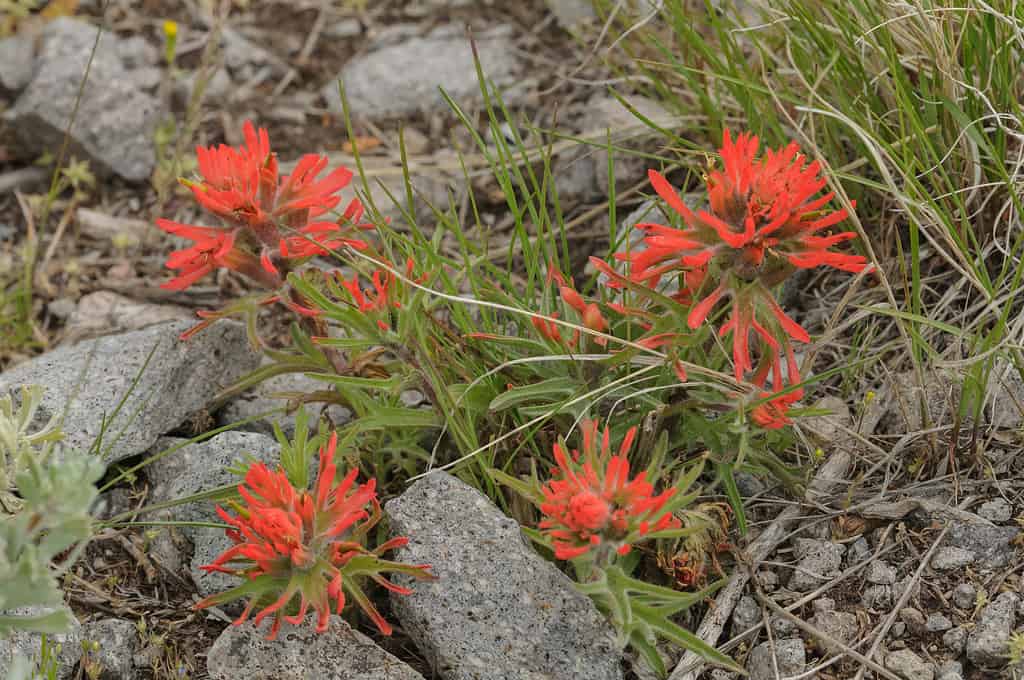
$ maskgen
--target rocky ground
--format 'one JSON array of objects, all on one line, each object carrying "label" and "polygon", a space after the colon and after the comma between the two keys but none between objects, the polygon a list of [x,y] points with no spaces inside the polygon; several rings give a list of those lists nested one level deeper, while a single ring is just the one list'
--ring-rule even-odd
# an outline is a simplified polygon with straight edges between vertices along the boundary
[{"label": "rocky ground", "polygon": [[[70,442],[89,444],[103,431],[101,454],[120,481],[102,495],[102,515],[132,518],[132,510],[232,483],[226,468],[244,452],[271,461],[278,447],[265,421],[213,436],[133,472],[134,466],[188,438],[281,404],[276,395],[307,388],[306,378],[279,378],[225,405],[212,405],[216,392],[259,364],[240,327],[223,321],[184,345],[176,340],[197,307],[216,307],[237,291],[228,277],[175,294],[158,289],[166,244],[151,223],[159,204],[165,217],[189,218],[189,202],[146,183],[166,160],[154,148],[166,119],[184,120],[214,22],[191,4],[156,2],[139,11],[122,3],[82,2],[79,16],[31,26],[0,42],[0,262],[30,227],[17,194],[44,191],[51,174],[33,162],[59,149],[102,15],[106,25],[71,133],[70,156],[87,161],[98,182],[57,200],[52,209],[63,217],[40,268],[37,305],[42,324],[28,347],[1,357],[0,392],[28,382],[46,386],[51,412],[70,402],[64,421]],[[1007,641],[1024,622],[1019,523],[1024,485],[1016,463],[1024,389],[1008,378],[999,384],[983,429],[968,423],[930,435],[908,405],[925,396],[933,424],[953,422],[954,390],[942,375],[932,376],[926,395],[914,394],[909,377],[896,374],[856,405],[831,398],[817,404],[835,414],[808,419],[800,428],[833,462],[830,492],[802,499],[749,475],[740,480],[752,526],[747,536],[730,536],[738,551],[720,556],[726,570],[745,582],[733,602],[708,603],[704,610],[725,626],[717,642],[747,666],[751,678],[888,678],[924,680],[1012,677]],[[233,610],[192,611],[195,601],[230,584],[230,578],[198,571],[227,545],[222,531],[200,527],[105,529],[64,584],[81,625],[61,639],[61,678],[233,678],[442,679],[647,678],[617,651],[612,630],[564,574],[529,548],[516,525],[478,492],[442,473],[413,484],[384,508],[394,530],[415,537],[399,558],[433,565],[440,579],[381,607],[396,625],[395,637],[368,636],[337,618],[326,636],[287,627],[273,644],[252,624],[229,628]],[[487,73],[505,92],[506,102],[538,126],[602,138],[609,127],[638,149],[648,142],[630,131],[634,118],[604,89],[613,76],[584,47],[600,28],[578,2],[480,3],[428,0],[374,4],[361,12],[315,3],[253,3],[223,28],[197,126],[200,143],[232,142],[246,117],[267,125],[278,148],[300,153],[328,151],[340,163],[350,157],[335,82],[341,76],[380,209],[401,221],[386,194],[404,195],[396,133],[401,123],[420,206],[459,194],[459,149],[473,170],[484,167],[434,84],[475,113],[479,108],[476,72],[464,36],[469,25]],[[603,153],[556,142],[558,187],[579,244],[606,231],[607,160]],[[971,455],[949,459],[942,475],[889,485],[898,463],[955,447]],[[615,166],[622,215],[636,209],[645,163],[625,156]],[[180,22],[178,59],[172,72],[162,60],[161,23],[168,17]],[[500,194],[480,176],[483,219],[501,225]],[[34,650],[37,638],[18,636],[0,643],[0,669],[13,649]],[[174,518],[200,522],[215,517],[206,504],[192,504]],[[637,94],[631,103],[651,119],[669,116],[658,104]],[[700,677],[723,680],[732,674],[701,668]],[[146,365],[126,404],[119,401]]]}]

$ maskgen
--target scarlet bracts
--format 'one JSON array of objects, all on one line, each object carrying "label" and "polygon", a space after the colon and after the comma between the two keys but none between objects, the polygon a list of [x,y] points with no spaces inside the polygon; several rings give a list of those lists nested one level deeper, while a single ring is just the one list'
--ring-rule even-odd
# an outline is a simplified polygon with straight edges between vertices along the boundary
[{"label": "scarlet bracts", "polygon": [[557,465],[552,471],[553,478],[541,489],[543,499],[539,506],[544,518],[538,527],[552,539],[556,558],[573,559],[602,548],[624,554],[628,553],[632,544],[641,539],[659,537],[667,531],[679,528],[681,523],[673,514],[671,500],[677,491],[673,486],[657,496],[643,471],[630,480],[630,466],[626,456],[636,435],[635,426],[627,432],[615,456],[610,454],[610,432],[605,430],[598,444],[598,426],[595,421],[583,424],[583,452],[573,450],[570,456],[561,444],[554,445],[554,454]]},{"label": "scarlet bracts", "polygon": [[[809,342],[809,334],[782,310],[770,291],[796,268],[826,266],[857,273],[868,267],[865,257],[832,251],[831,247],[856,238],[856,231],[826,234],[826,230],[849,217],[846,208],[829,212],[825,209],[835,192],[818,195],[826,185],[818,161],[808,162],[794,142],[779,150],[768,149],[758,161],[758,138],[746,132],[733,139],[726,129],[720,153],[723,167],[710,170],[707,177],[708,209],[695,211],[686,205],[671,184],[655,170],[648,171],[653,189],[682,220],[681,228],[650,223],[636,225],[646,232],[643,249],[615,255],[629,266],[627,277],[615,274],[604,262],[598,268],[611,276],[612,287],[658,287],[665,275],[682,274],[682,289],[671,297],[690,308],[686,325],[695,330],[708,320],[722,301],[729,300],[728,312],[717,330],[720,336],[732,335],[732,356],[735,379],[764,387],[770,368],[776,391],[799,382],[790,341]],[[753,413],[754,421],[766,427],[778,427],[788,422],[785,412],[801,395],[801,390],[792,390],[759,406]],[[788,382],[777,373],[781,355],[788,357]]]},{"label": "scarlet bracts", "polygon": [[192,239],[196,245],[173,254],[167,263],[168,268],[180,270],[179,275],[163,286],[175,290],[183,290],[209,272],[222,267],[239,271],[267,288],[278,288],[284,280],[283,268],[297,260],[328,252],[344,245],[362,249],[368,245],[355,236],[355,231],[373,227],[361,222],[364,208],[358,199],[353,199],[339,218],[333,221],[322,217],[338,206],[341,200],[338,194],[351,180],[352,172],[340,166],[320,179],[328,158],[312,154],[301,157],[291,175],[279,176],[277,156],[271,151],[267,132],[246,121],[243,130],[246,142],[240,146],[196,147],[200,179],[182,181],[192,192],[197,202],[224,222],[220,228],[175,223],[168,220],[157,220],[157,226],[167,232]]},{"label": "scarlet bracts", "polygon": [[[404,537],[395,538],[370,551],[362,543],[381,515],[373,480],[356,485],[357,468],[338,481],[334,459],[338,436],[333,433],[327,445],[320,448],[319,473],[314,490],[296,489],[282,469],[273,471],[261,462],[251,466],[238,490],[243,502],[236,504],[234,516],[218,506],[218,515],[232,527],[226,533],[235,544],[202,570],[234,574],[248,579],[245,584],[202,600],[195,607],[202,608],[248,596],[250,600],[235,625],[245,622],[255,607],[264,606],[255,616],[256,623],[273,614],[274,619],[269,638],[274,639],[283,619],[296,625],[302,622],[311,606],[317,614],[317,632],[327,629],[332,606],[339,614],[345,605],[347,591],[384,634],[390,634],[391,628],[368,599],[355,578],[364,575],[393,592],[404,594],[411,592],[383,578],[382,572],[400,572],[419,578],[430,578],[427,565],[407,565],[381,559],[382,553],[407,543]],[[287,606],[298,596],[299,602],[295,616],[285,616]]]}]

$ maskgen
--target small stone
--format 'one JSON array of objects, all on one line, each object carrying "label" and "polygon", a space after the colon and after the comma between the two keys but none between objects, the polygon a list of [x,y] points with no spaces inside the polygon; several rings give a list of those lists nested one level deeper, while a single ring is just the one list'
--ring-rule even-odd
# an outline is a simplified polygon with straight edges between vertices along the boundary
[{"label": "small stone", "polygon": [[1003,498],[1000,497],[983,503],[977,511],[978,516],[995,523],[1001,523],[1008,522],[1011,518],[1013,514],[1013,507]]},{"label": "small stone", "polygon": [[948,676],[955,676],[958,678],[962,677],[963,673],[963,665],[958,661],[952,660],[954,661],[947,661],[940,666],[938,670],[938,676],[939,680],[944,680],[942,679]]},{"label": "small stone", "polygon": [[766,484],[756,476],[747,472],[739,471],[734,474],[736,485],[743,498],[748,499],[759,495],[765,492],[767,488]]},{"label": "small stone", "polygon": [[426,153],[430,147],[430,141],[428,137],[414,127],[407,127],[403,129],[403,136],[406,152],[411,155],[418,155]]},{"label": "small stone", "polygon": [[153,231],[154,227],[152,223],[145,220],[113,216],[99,211],[86,208],[80,208],[76,211],[75,220],[81,233],[99,241],[111,241],[117,238],[130,237],[137,242]]},{"label": "small stone", "polygon": [[885,657],[885,668],[907,680],[934,680],[935,671],[933,666],[927,663],[911,650],[907,649],[892,652]]},{"label": "small stone", "polygon": [[951,672],[946,673],[941,673],[937,676],[937,680],[964,680],[962,673]]},{"label": "small stone", "polygon": [[897,576],[895,568],[883,561],[879,560],[870,564],[867,571],[866,580],[870,583],[878,585],[893,585],[896,581]]},{"label": "small stone", "polygon": [[812,607],[816,613],[830,612],[835,611],[836,605],[834,598],[822,597],[813,601]]},{"label": "small stone", "polygon": [[276,640],[270,641],[266,639],[273,617],[265,620],[257,627],[251,620],[240,626],[228,626],[211,647],[207,656],[207,669],[212,680],[312,680],[423,680],[422,676],[400,660],[378,646],[368,637],[352,629],[340,616],[331,616],[325,633],[315,633],[314,618],[310,616],[300,625],[284,624]]},{"label": "small stone", "polygon": [[838,574],[844,549],[841,545],[825,541],[799,538],[794,541],[795,550],[799,560],[790,578],[789,588],[797,592],[806,592],[822,584]]},{"label": "small stone", "polygon": [[898,621],[900,622],[895,622],[891,628],[891,636],[894,638],[899,638],[903,637],[906,633],[907,627],[905,623]]},{"label": "small stone", "polygon": [[281,74],[287,72],[287,66],[272,52],[244,36],[236,30],[225,27],[222,32],[224,63],[234,76],[242,82],[250,79],[253,75],[253,67],[269,67],[272,73]]},{"label": "small stone", "polygon": [[[235,85],[226,69],[222,67],[214,70],[207,80],[203,92],[203,96],[206,101],[230,100],[231,96],[235,90]],[[188,105],[194,95],[199,75],[198,70],[187,74],[175,81],[174,95],[178,105],[184,107]]]},{"label": "small stone", "polygon": [[597,18],[593,3],[588,0],[547,0],[547,3],[559,26],[566,29],[572,29]]},{"label": "small stone", "polygon": [[61,347],[0,373],[0,395],[23,385],[40,384],[45,392],[36,420],[45,424],[54,414],[63,414],[64,446],[87,450],[102,433],[100,450],[108,464],[144,452],[162,435],[179,426],[191,416],[203,410],[216,393],[258,365],[259,356],[250,348],[244,327],[235,322],[219,321],[185,342],[179,336],[193,324],[184,321],[159,324],[142,330],[86,341],[70,347]]},{"label": "small stone", "polygon": [[[435,32],[432,37],[413,37],[354,58],[347,63],[339,76],[344,84],[353,117],[374,119],[407,117],[423,110],[430,112],[439,111],[447,106],[439,91],[440,87],[457,102],[477,101],[481,97],[473,50],[466,38],[447,37]],[[500,87],[516,83],[524,67],[506,28],[474,36],[477,53],[487,78]],[[321,90],[332,110],[341,111],[340,98],[335,78]],[[514,93],[510,92],[506,104],[515,100]]]},{"label": "small stone", "polygon": [[899,611],[899,617],[907,626],[911,633],[919,635],[926,631],[926,621],[924,616],[918,609],[911,607],[905,607]]},{"label": "small stone", "polygon": [[797,625],[789,618],[777,615],[770,618],[770,623],[774,636],[778,639],[796,636],[799,632]]},{"label": "small stone", "polygon": [[406,408],[414,408],[426,402],[426,397],[422,392],[416,389],[408,389],[401,392],[400,397],[400,401]]},{"label": "small stone", "polygon": [[[843,645],[848,645],[855,640],[859,631],[859,623],[855,614],[847,612],[823,611],[814,615],[809,622],[813,626],[818,630],[834,639]],[[836,653],[841,652],[841,648],[829,649],[826,644],[825,649]]]},{"label": "small stone", "polygon": [[892,590],[894,601],[900,600],[909,589],[910,592],[907,596],[908,600],[917,596],[920,591],[920,583],[914,578],[912,574],[911,573],[899,580],[892,586]]},{"label": "small stone", "polygon": [[941,613],[933,613],[928,615],[925,624],[925,629],[930,633],[941,632],[949,630],[953,625],[950,619]]},{"label": "small stone", "polygon": [[35,61],[32,37],[25,35],[16,34],[0,40],[0,90],[15,93],[27,86],[31,80]]},{"label": "small stone", "polygon": [[343,39],[355,37],[361,35],[363,30],[360,20],[353,18],[347,18],[338,21],[325,28],[324,35],[330,38],[339,39]]},{"label": "small stone", "polygon": [[621,680],[620,653],[612,630],[593,605],[556,566],[540,557],[528,546],[517,523],[503,514],[483,494],[448,474],[435,472],[414,483],[400,497],[388,502],[385,508],[393,533],[409,537],[409,544],[395,551],[393,559],[414,564],[431,564],[436,581],[415,584],[406,577],[395,576],[396,583],[413,588],[410,595],[394,595],[391,599],[392,609],[405,630],[438,673],[448,680],[474,680],[478,678],[558,678],[562,680]]},{"label": "small stone", "polygon": [[878,610],[885,609],[891,606],[894,600],[892,586],[874,585],[865,589],[862,598],[862,603],[866,608]]},{"label": "small stone", "polygon": [[975,626],[968,636],[966,651],[969,661],[978,666],[992,668],[1004,667],[1007,662],[1007,648],[1008,640],[1014,626],[1015,612],[1018,601],[1017,594],[1005,591],[998,596],[980,612],[975,622]]},{"label": "small stone", "polygon": [[870,545],[864,536],[860,536],[848,546],[848,549],[845,557],[847,566],[852,566],[861,562],[869,558],[871,554]]},{"label": "small stone", "polygon": [[974,554],[975,558],[974,564],[978,569],[991,570],[1007,567],[1016,556],[1016,547],[1015,542],[1020,533],[1019,529],[1013,526],[998,526],[982,523],[952,522],[946,541],[950,546],[957,546]]},{"label": "small stone", "polygon": [[967,631],[961,627],[954,627],[944,633],[942,640],[944,646],[956,655],[962,655],[966,646],[968,635]]},{"label": "small stone", "polygon": [[961,609],[970,609],[975,608],[977,592],[975,587],[970,583],[960,583],[953,591],[951,598],[955,606]]},{"label": "small stone", "polygon": [[139,646],[138,631],[136,625],[130,621],[112,618],[108,618],[82,624],[82,636],[86,651],[82,661],[83,667],[88,664],[87,677],[96,680],[123,680],[131,677],[133,669],[133,658]]},{"label": "small stone", "polygon": [[733,637],[737,636],[745,632],[760,622],[762,613],[760,606],[754,598],[750,596],[743,596],[737,603],[732,614],[732,633]]},{"label": "small stone", "polygon": [[[803,642],[798,637],[774,641],[774,645],[769,642],[764,642],[756,646],[751,652],[747,660],[747,670],[749,674],[749,680],[774,680],[778,677],[787,677],[801,674],[804,670],[806,665],[806,652]],[[774,672],[773,655],[778,669],[778,676]]]},{"label": "small stone", "polygon": [[964,548],[953,546],[945,546],[937,549],[932,557],[931,564],[932,568],[938,571],[948,571],[961,569],[974,563],[976,557],[975,553]]},{"label": "small stone", "polygon": [[[52,649],[58,649],[57,658],[58,679],[67,680],[73,677],[74,668],[82,654],[82,637],[81,624],[72,615],[70,628],[67,632],[47,635],[47,640]],[[5,638],[0,638],[0,677],[7,678],[11,662],[16,654],[38,662],[41,650],[41,635],[16,629]],[[3,612],[8,615],[31,616],[41,616],[51,611],[41,607],[25,607]]]},{"label": "small stone", "polygon": [[779,587],[779,579],[778,574],[773,571],[761,570],[757,575],[763,589],[767,592],[773,592]]}]

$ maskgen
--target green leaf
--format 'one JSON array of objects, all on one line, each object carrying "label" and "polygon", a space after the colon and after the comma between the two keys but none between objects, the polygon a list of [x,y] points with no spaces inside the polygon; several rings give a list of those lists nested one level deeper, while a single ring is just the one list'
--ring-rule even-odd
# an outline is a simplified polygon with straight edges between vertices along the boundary
[{"label": "green leaf", "polygon": [[540,401],[547,403],[561,401],[566,397],[576,394],[581,386],[575,379],[563,377],[556,377],[532,384],[513,388],[497,396],[490,402],[491,411],[499,411],[515,407],[527,403]]}]

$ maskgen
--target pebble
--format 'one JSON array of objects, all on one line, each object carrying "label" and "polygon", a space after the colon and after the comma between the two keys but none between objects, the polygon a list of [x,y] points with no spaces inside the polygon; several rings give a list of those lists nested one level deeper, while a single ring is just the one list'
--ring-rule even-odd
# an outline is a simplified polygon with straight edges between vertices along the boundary
[{"label": "pebble", "polygon": [[990,668],[997,668],[1005,666],[1007,662],[1007,641],[1014,627],[1015,612],[1019,597],[1015,593],[1005,592],[999,595],[980,612],[967,639],[966,652],[969,661],[978,666]]},{"label": "pebble", "polygon": [[885,668],[907,680],[934,680],[935,672],[934,667],[923,660],[915,653],[908,649],[902,649],[888,654],[885,658]]}]

